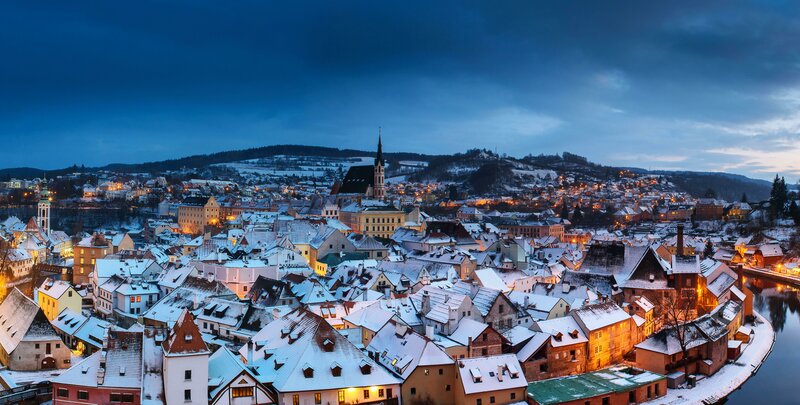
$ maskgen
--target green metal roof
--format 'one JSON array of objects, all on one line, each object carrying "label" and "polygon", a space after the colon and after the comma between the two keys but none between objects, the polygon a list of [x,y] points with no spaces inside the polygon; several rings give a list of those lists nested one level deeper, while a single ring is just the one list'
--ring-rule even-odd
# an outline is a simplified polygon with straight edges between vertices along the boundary
[{"label": "green metal roof", "polygon": [[617,392],[625,392],[666,378],[662,375],[626,366],[615,366],[603,370],[571,376],[533,382],[528,385],[527,395],[542,405],[549,405],[595,397]]}]

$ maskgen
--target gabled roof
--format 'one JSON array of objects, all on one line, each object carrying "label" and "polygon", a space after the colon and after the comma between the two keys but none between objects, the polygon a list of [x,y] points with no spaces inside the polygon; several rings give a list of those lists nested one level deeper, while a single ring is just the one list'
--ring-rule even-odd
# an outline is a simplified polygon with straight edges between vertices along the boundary
[{"label": "gabled roof", "polygon": [[[260,385],[257,380],[256,376],[243,364],[238,355],[234,355],[230,350],[223,346],[210,356],[208,362],[209,399],[213,400],[228,387],[232,384],[241,380],[243,375],[246,375]],[[256,388],[260,388],[265,392],[270,393],[262,386]],[[269,402],[277,402],[273,398],[269,398]]]},{"label": "gabled roof", "polygon": [[46,278],[43,282],[38,291],[46,295],[55,299],[58,299],[72,287],[68,282],[61,280],[54,280],[50,278]]},{"label": "gabled roof", "polygon": [[[251,355],[246,344],[238,353],[246,358],[252,357],[252,362],[248,360],[248,366],[253,366],[261,383],[270,383],[279,392],[305,391],[312,387],[317,390],[329,390],[353,387],[365,387],[398,384],[400,380],[388,373],[337,331],[321,317],[305,309],[298,308],[261,329],[252,339],[255,346]],[[340,367],[341,374],[337,376],[331,370],[336,366]]]},{"label": "gabled roof", "polygon": [[377,360],[383,367],[404,380],[419,366],[449,365],[454,362],[444,351],[428,338],[413,331],[409,326],[392,320],[385,324],[375,335],[366,350],[376,356]]},{"label": "gabled roof", "polygon": [[384,309],[377,302],[364,308],[362,308],[352,312],[343,318],[344,320],[358,327],[364,328],[372,332],[376,332],[389,322],[394,316],[394,313]]},{"label": "gabled roof", "polygon": [[37,341],[60,340],[52,326],[38,305],[14,287],[0,305],[0,342],[6,353],[11,354],[21,341]]},{"label": "gabled roof", "polygon": [[661,258],[651,247],[647,249],[636,264],[630,273],[626,275],[620,274],[616,277],[622,288],[645,289],[667,289],[668,285],[666,275],[669,270],[669,266]]},{"label": "gabled roof", "polygon": [[610,302],[605,303],[595,304],[582,307],[571,312],[571,315],[590,332],[618,323],[626,321],[630,319],[630,315],[621,308],[616,303]]},{"label": "gabled roof", "polygon": [[365,165],[363,166],[351,166],[341,183],[338,189],[338,193],[345,194],[366,194],[368,188],[374,186],[374,166],[370,165]]},{"label": "gabled roof", "polygon": [[191,196],[184,198],[180,205],[193,206],[205,206],[208,202],[210,198],[209,196]]},{"label": "gabled roof", "polygon": [[209,350],[202,338],[201,334],[191,314],[185,308],[171,330],[168,337],[162,344],[163,349],[166,356],[177,355],[209,354]]},{"label": "gabled roof", "polygon": [[758,250],[765,257],[774,257],[783,256],[782,250],[779,244],[764,244],[759,247]]},{"label": "gabled roof", "polygon": [[109,330],[107,342],[104,346],[104,350],[98,351],[79,363],[74,365],[59,376],[53,379],[55,383],[74,385],[85,387],[104,387],[142,389],[143,361],[143,332],[134,332]]}]

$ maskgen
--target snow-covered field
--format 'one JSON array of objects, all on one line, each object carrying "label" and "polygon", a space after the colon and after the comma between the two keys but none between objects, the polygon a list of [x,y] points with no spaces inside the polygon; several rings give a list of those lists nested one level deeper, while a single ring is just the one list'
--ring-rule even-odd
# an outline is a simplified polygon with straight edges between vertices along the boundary
[{"label": "snow-covered field", "polygon": [[511,169],[515,175],[526,176],[533,176],[541,179],[545,179],[547,178],[552,179],[556,179],[558,176],[556,172],[552,170],[546,169],[522,170],[524,169]]},{"label": "snow-covered field", "polygon": [[757,312],[757,324],[753,329],[755,333],[754,337],[749,344],[743,345],[742,355],[734,363],[725,365],[715,374],[698,382],[697,386],[691,389],[669,389],[666,395],[653,401],[646,402],[646,404],[658,405],[693,404],[710,404],[715,403],[731,393],[748,380],[759,366],[764,362],[771,351],[775,340],[775,334],[770,323]]},{"label": "snow-covered field", "polygon": [[372,165],[374,157],[333,158],[329,157],[314,157],[278,155],[273,157],[258,159],[252,159],[243,161],[217,164],[214,166],[225,167],[236,170],[241,174],[253,174],[268,177],[284,177],[293,176],[322,178],[328,174],[340,172],[344,173],[353,165]]}]

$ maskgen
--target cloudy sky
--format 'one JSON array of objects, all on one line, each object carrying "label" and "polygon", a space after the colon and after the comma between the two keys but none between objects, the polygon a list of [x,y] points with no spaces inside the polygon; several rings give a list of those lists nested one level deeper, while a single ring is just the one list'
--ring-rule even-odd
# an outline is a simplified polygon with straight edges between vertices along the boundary
[{"label": "cloudy sky", "polygon": [[73,164],[99,165],[114,162],[139,162],[272,144],[304,144],[373,149],[378,125],[383,126],[385,150],[437,153],[458,152],[474,147],[495,149],[516,156],[571,151],[601,163],[652,168],[728,171],[769,179],[778,171],[794,183],[800,174],[800,3],[795,1],[722,2],[564,1],[445,1],[412,3],[407,1],[209,2],[195,0],[180,2],[17,1],[0,3],[0,131],[2,167],[25,166],[57,168]]}]

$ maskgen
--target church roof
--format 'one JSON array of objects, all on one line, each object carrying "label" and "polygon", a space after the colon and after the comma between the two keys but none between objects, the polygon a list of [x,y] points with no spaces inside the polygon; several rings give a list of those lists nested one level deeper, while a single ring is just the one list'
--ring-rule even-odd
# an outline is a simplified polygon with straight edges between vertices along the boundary
[{"label": "church roof", "polygon": [[339,188],[337,193],[346,194],[364,194],[367,192],[368,188],[374,186],[374,166],[368,165],[366,166],[351,166],[348,171]]}]

